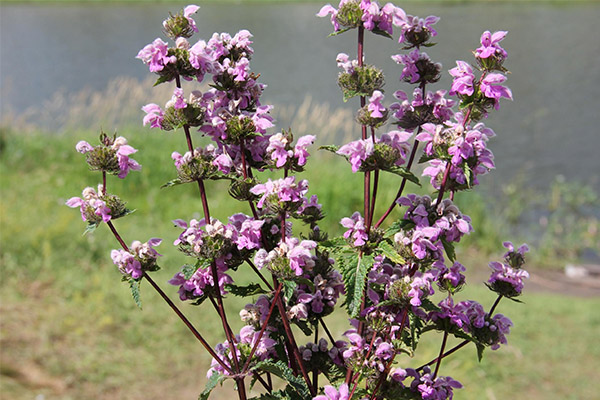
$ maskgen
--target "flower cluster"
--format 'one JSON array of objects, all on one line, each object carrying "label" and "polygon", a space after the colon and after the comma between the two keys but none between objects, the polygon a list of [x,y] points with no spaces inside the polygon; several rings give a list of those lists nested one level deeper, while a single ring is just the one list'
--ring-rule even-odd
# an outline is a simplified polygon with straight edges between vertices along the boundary
[{"label": "flower cluster", "polygon": [[529,250],[527,245],[522,245],[515,251],[513,244],[510,242],[505,242],[504,245],[509,251],[504,256],[506,263],[492,262],[489,265],[493,272],[488,281],[488,284],[491,289],[501,295],[508,297],[515,297],[520,295],[524,286],[524,279],[530,278],[528,272],[520,268],[524,262],[524,254]]},{"label": "flower cluster", "polygon": [[276,169],[284,167],[291,170],[298,171],[305,165],[309,155],[307,148],[314,143],[315,136],[311,135],[306,135],[299,138],[295,146],[292,147],[293,138],[290,132],[284,132],[282,133],[278,133],[269,137],[269,143],[266,149],[266,154],[275,164]]},{"label": "flower cluster", "polygon": [[125,203],[120,200],[117,196],[104,193],[103,186],[99,185],[97,191],[90,187],[86,187],[82,193],[82,197],[73,197],[66,201],[66,205],[72,208],[80,207],[82,220],[86,222],[90,225],[96,225],[102,222],[108,222],[112,219],[121,217],[129,212],[125,207]]},{"label": "flower cluster", "polygon": [[111,138],[102,132],[100,138],[101,144],[95,147],[85,141],[81,141],[77,143],[76,148],[78,152],[86,155],[86,161],[92,170],[98,170],[116,175],[122,179],[126,177],[130,170],[141,170],[141,165],[128,156],[138,151],[130,146],[125,138],[120,136]]},{"label": "flower cluster", "polygon": [[260,208],[265,208],[275,213],[295,211],[305,203],[305,196],[308,190],[308,180],[303,180],[296,182],[294,175],[286,178],[275,180],[268,179],[267,183],[255,185],[250,191],[256,195],[261,196],[257,206]]},{"label": "flower cluster", "polygon": [[344,145],[336,151],[337,154],[345,156],[351,164],[353,172],[360,172],[371,171],[376,169],[385,170],[389,170],[396,166],[404,165],[409,149],[409,145],[408,141],[412,134],[410,132],[394,130],[383,134],[374,141],[372,137],[351,142]]},{"label": "flower cluster", "polygon": [[407,223],[404,229],[394,235],[394,241],[399,245],[411,249],[409,255],[419,260],[427,259],[436,260],[443,260],[443,242],[459,242],[461,237],[472,230],[469,217],[461,213],[457,206],[453,204],[451,200],[445,199],[438,205],[428,196],[419,196],[412,194],[397,200],[398,204],[408,207],[403,218]]},{"label": "flower cluster", "polygon": [[396,124],[400,127],[405,129],[412,130],[427,123],[431,123],[440,124],[450,119],[454,114],[452,108],[455,104],[455,101],[445,97],[447,91],[439,90],[435,92],[427,91],[423,97],[423,90],[419,87],[414,89],[411,102],[404,91],[399,90],[394,93],[394,97],[400,101],[390,105],[390,109],[397,120]]},{"label": "flower cluster", "polygon": [[161,239],[154,238],[145,243],[142,243],[138,241],[134,241],[131,245],[129,251],[123,250],[112,250],[111,255],[113,262],[118,268],[121,273],[126,277],[136,280],[140,279],[143,275],[145,271],[154,271],[158,269],[156,262],[158,256],[162,256],[154,248],[154,246],[158,246],[162,241]]},{"label": "flower cluster", "polygon": [[317,16],[324,17],[331,14],[331,23],[333,24],[335,32],[341,32],[361,26],[365,29],[376,33],[391,36],[393,33],[393,28],[405,25],[406,15],[402,9],[393,5],[392,3],[388,3],[381,7],[376,1],[368,0],[341,0],[337,10],[329,4],[322,7]]},{"label": "flower cluster", "polygon": [[480,122],[471,127],[463,122],[464,116],[460,113],[456,113],[457,122],[448,122],[448,128],[441,125],[428,124],[422,125],[422,131],[416,139],[425,144],[425,153],[429,160],[429,166],[423,170],[423,175],[430,177],[432,186],[439,189],[443,180],[448,163],[450,163],[450,168],[446,184],[446,188],[453,190],[459,190],[471,187],[479,183],[478,176],[486,174],[490,170],[494,168],[493,154],[487,147],[488,140],[495,135],[493,131]]},{"label": "flower cluster", "polygon": [[432,62],[427,53],[422,52],[417,48],[416,48],[408,54],[401,54],[393,55],[392,58],[396,63],[404,65],[404,67],[400,76],[400,79],[412,84],[436,83],[440,78],[441,64]]},{"label": "flower cluster", "polygon": [[258,250],[254,258],[254,262],[258,268],[262,269],[266,267],[275,274],[285,277],[296,276],[301,276],[306,272],[311,270],[315,264],[311,251],[317,247],[317,243],[310,240],[300,240],[292,237],[286,238],[285,242],[280,242],[278,246],[269,252],[262,248]]}]

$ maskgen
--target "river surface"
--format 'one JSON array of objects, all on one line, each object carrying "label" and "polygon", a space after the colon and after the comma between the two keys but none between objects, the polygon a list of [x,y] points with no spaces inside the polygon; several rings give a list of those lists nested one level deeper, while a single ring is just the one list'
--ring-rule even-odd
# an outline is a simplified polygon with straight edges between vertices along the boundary
[{"label": "river surface", "polygon": [[[434,14],[439,16],[437,46],[426,50],[433,60],[442,62],[445,70],[454,67],[456,58],[471,62],[471,51],[478,46],[479,37],[484,30],[508,30],[509,34],[501,44],[510,52],[506,65],[511,72],[507,84],[513,91],[515,102],[503,101],[499,112],[495,113],[485,122],[499,134],[491,143],[497,162],[497,171],[484,179],[487,187],[502,186],[521,174],[529,184],[539,188],[547,188],[557,175],[592,185],[600,193],[600,112],[597,105],[600,93],[600,4],[494,4],[428,5],[408,3],[404,8],[410,14],[424,16]],[[161,35],[161,23],[169,11],[178,11],[174,4],[112,4],[105,5],[48,5],[42,4],[0,5],[0,50],[1,114],[22,112],[40,107],[58,91],[76,92],[85,87],[100,91],[115,77],[147,78],[148,70],[135,56],[142,47]],[[208,39],[213,32],[234,32],[247,28],[254,36],[252,68],[268,86],[263,97],[264,102],[281,106],[299,105],[306,96],[334,107],[356,107],[355,102],[343,103],[336,83],[337,69],[334,59],[339,52],[356,54],[355,32],[327,38],[332,29],[328,18],[315,18],[321,3],[290,5],[203,5],[195,18],[200,29],[199,38]],[[370,35],[365,39],[366,62],[382,67],[387,79],[388,102],[396,89],[411,90],[409,86],[398,81],[401,70],[389,57],[399,52],[396,41]],[[451,78],[445,73],[436,89],[447,89]],[[146,102],[163,102],[157,98]],[[29,122],[36,123],[34,113]]]}]

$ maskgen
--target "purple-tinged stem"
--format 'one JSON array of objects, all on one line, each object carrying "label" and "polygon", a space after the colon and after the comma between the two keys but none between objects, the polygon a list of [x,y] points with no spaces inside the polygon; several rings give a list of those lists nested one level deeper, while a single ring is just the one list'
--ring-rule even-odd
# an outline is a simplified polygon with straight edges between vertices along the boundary
[{"label": "purple-tinged stem", "polygon": [[436,377],[439,371],[439,370],[443,356],[447,341],[448,335],[448,331],[445,331],[443,337],[442,345],[441,346],[439,355],[437,361],[435,370],[433,375],[432,380],[435,380]]},{"label": "purple-tinged stem", "polygon": [[[293,355],[305,381],[313,397],[316,395],[312,387],[311,382],[304,365],[303,360],[300,354],[292,331],[289,322],[288,318],[286,314],[286,310],[280,295],[277,300],[277,304],[278,308],[280,314],[287,339],[292,351]],[[278,286],[279,284],[276,277],[274,277],[274,284]]]},{"label": "purple-tinged stem", "polygon": [[[452,354],[469,343],[471,342],[468,340],[464,340],[464,341],[457,345],[453,348],[437,358],[436,358],[421,366],[416,370],[417,372],[422,370],[423,368],[436,362],[440,359],[442,359]],[[492,316],[495,309],[499,303],[503,296],[499,295],[497,299],[495,301],[488,315]]]},{"label": "purple-tinged stem", "polygon": [[375,208],[376,198],[378,189],[379,179],[379,170],[375,170],[374,175],[373,192],[371,202],[371,207],[369,215],[369,222],[367,226],[367,232],[368,234],[372,225]]},{"label": "purple-tinged stem", "polygon": [[[226,364],[223,361],[191,323],[170,299],[151,278],[145,271],[143,276],[153,287],[166,302],[193,334],[201,343],[207,351],[224,369],[230,373],[232,373],[231,368]],[[128,247],[123,240],[110,220],[107,224],[118,242],[125,251],[130,252]]]},{"label": "purple-tinged stem", "polygon": [[[318,381],[319,369],[314,367],[313,372],[313,391],[316,393],[318,390]],[[314,325],[315,329],[315,333],[314,342],[318,347],[319,333],[319,327],[318,322]]]},{"label": "purple-tinged stem", "polygon": [[[359,370],[352,378],[350,382],[348,382],[348,386],[353,385],[353,387],[350,393],[349,398],[351,399],[358,386],[358,378],[360,377],[361,373]],[[364,358],[362,364],[368,359],[372,351],[377,334],[376,330],[375,332],[374,330],[373,335],[367,353]]]},{"label": "purple-tinged stem", "polygon": [[269,311],[261,329],[254,345],[252,348],[247,360],[242,369],[242,373],[245,373],[247,371],[253,356],[267,327],[273,311],[281,292],[283,285],[280,283],[274,295]]},{"label": "purple-tinged stem", "polygon": [[[385,380],[387,376],[397,354],[397,352],[394,352],[393,356],[387,364],[376,385],[370,397],[370,400],[374,400],[377,392]],[[401,338],[405,325],[407,318],[407,310],[406,307],[403,311],[403,314],[400,326],[399,333]]]},{"label": "purple-tinged stem", "polygon": [[[211,271],[213,279],[218,311],[220,316],[227,340],[231,346],[231,352],[236,372],[241,372],[233,335],[229,324],[228,323],[220,291],[217,267],[214,261],[211,264]],[[206,224],[210,223],[211,219],[204,184],[202,179],[198,179],[198,183]],[[246,393],[243,376],[235,379],[238,386],[238,393],[240,400],[246,400]],[[194,149],[190,132],[189,125],[186,124],[183,126],[189,151],[193,153]],[[176,74],[176,84],[178,88],[181,88],[181,82],[180,77]]]},{"label": "purple-tinged stem", "polygon": [[[401,197],[407,181],[406,177],[402,178],[400,187],[392,203],[386,211],[373,227],[377,228],[380,226],[389,215],[396,205],[396,201]],[[407,170],[411,171],[410,170],[413,162],[420,142],[415,140],[409,159],[407,166]]]},{"label": "purple-tinged stem", "polygon": [[335,340],[332,335],[325,323],[321,317],[319,317],[319,321],[321,324],[327,335],[333,346],[335,346],[336,341]]},{"label": "purple-tinged stem", "polygon": [[106,191],[106,173],[103,169],[102,174],[102,181],[103,179],[102,188],[102,196],[105,196],[107,192]]},{"label": "purple-tinged stem", "polygon": [[274,290],[272,286],[266,279],[258,269],[253,263],[250,259],[246,260],[246,261],[248,264],[259,277],[267,286],[269,289],[269,290],[273,291]]}]

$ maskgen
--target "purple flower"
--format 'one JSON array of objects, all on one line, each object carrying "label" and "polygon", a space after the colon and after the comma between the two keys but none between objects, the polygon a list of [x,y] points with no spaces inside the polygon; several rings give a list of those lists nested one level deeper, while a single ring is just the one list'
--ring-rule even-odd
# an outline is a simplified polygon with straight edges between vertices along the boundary
[{"label": "purple flower", "polygon": [[140,50],[136,58],[141,59],[144,63],[149,65],[150,72],[161,72],[167,64],[176,62],[176,56],[168,56],[168,48],[167,43],[158,38],[153,43],[149,44]]},{"label": "purple flower", "polygon": [[278,133],[269,137],[269,145],[266,149],[267,153],[271,153],[271,159],[276,161],[276,167],[279,168],[283,167],[286,163],[288,158],[293,156],[293,150],[287,150],[288,144],[288,140],[286,136],[282,133]]},{"label": "purple flower", "polygon": [[375,90],[372,95],[369,99],[368,109],[372,118],[383,118],[383,112],[385,112],[385,108],[380,102],[383,101],[384,97],[383,93],[379,90]]},{"label": "purple flower", "polygon": [[154,238],[145,243],[142,243],[138,241],[134,241],[130,248],[130,252],[123,250],[112,250],[111,255],[114,264],[117,265],[121,273],[125,276],[131,277],[133,279],[138,279],[142,277],[145,269],[155,265],[157,257],[161,256],[153,247],[158,245],[163,241],[160,239]]},{"label": "purple flower", "polygon": [[325,395],[320,395],[313,398],[313,400],[350,400],[349,393],[349,389],[347,384],[343,383],[337,390],[335,387],[329,385],[325,385],[324,390]]},{"label": "purple flower", "polygon": [[110,221],[112,217],[111,214],[112,211],[100,197],[102,197],[98,193],[102,193],[102,185],[99,185],[97,193],[92,187],[85,188],[82,193],[82,198],[77,197],[73,197],[66,201],[66,205],[72,208],[80,207],[81,216],[83,221],[99,222],[101,219],[104,223]]},{"label": "purple flower", "polygon": [[315,142],[315,136],[311,135],[306,135],[299,138],[295,147],[294,148],[294,156],[297,160],[298,166],[304,166],[306,163],[307,157],[310,155],[306,149]]},{"label": "purple flower", "polygon": [[498,43],[503,40],[508,32],[506,31],[498,31],[491,34],[490,31],[485,31],[482,35],[480,39],[481,45],[475,52],[476,57],[484,59],[498,54],[502,58],[507,58],[507,53]]},{"label": "purple flower", "polygon": [[196,5],[189,5],[184,8],[183,16],[187,19],[190,26],[194,32],[199,32],[199,31],[194,20],[190,17],[191,15],[197,12],[200,7]]},{"label": "purple flower", "polygon": [[77,143],[76,147],[76,151],[80,153],[85,154],[89,152],[94,150],[94,147],[89,144],[89,143],[85,141],[81,141]]},{"label": "purple flower", "polygon": [[257,208],[263,208],[266,200],[273,205],[283,207],[285,202],[294,203],[303,202],[303,198],[308,190],[308,181],[302,180],[296,184],[294,175],[286,178],[273,181],[270,179],[264,184],[259,184],[250,189],[250,192],[256,195],[263,195],[257,204]]},{"label": "purple flower", "polygon": [[506,264],[495,262],[490,262],[489,265],[493,271],[488,281],[493,287],[496,282],[505,282],[511,285],[513,290],[517,295],[521,293],[524,286],[524,280],[529,278],[528,272],[522,269],[515,269]]},{"label": "purple flower", "polygon": [[143,119],[143,125],[151,124],[150,125],[151,128],[162,128],[162,124],[164,119],[164,112],[157,104],[151,103],[141,108],[147,114]]},{"label": "purple flower", "polygon": [[138,162],[130,158],[128,156],[138,151],[128,144],[127,145],[127,140],[123,137],[117,137],[114,142],[112,146],[113,149],[116,150],[116,154],[119,166],[120,171],[118,177],[122,179],[126,177],[130,170],[140,170],[141,166]]},{"label": "purple flower", "polygon": [[463,61],[456,61],[457,65],[458,66],[448,71],[454,79],[449,94],[454,95],[459,94],[468,96],[472,95],[474,91],[473,82],[475,78],[471,66],[467,63]]},{"label": "purple flower", "polygon": [[359,212],[355,212],[350,218],[346,217],[342,219],[340,223],[344,227],[349,229],[342,235],[347,239],[353,239],[353,246],[358,247],[362,246],[368,241],[368,236],[366,232],[366,228],[364,223],[364,219]]},{"label": "purple flower", "polygon": [[504,75],[497,73],[492,73],[485,76],[481,82],[480,89],[484,96],[492,99],[496,100],[496,109],[500,108],[498,100],[502,97],[507,98],[511,100],[513,99],[511,90],[508,88],[499,84],[503,83],[506,79]]},{"label": "purple flower", "polygon": [[324,17],[330,14],[331,14],[331,23],[332,23],[334,27],[334,31],[336,32],[340,30],[340,28],[339,24],[337,20],[337,11],[334,7],[329,4],[328,4],[324,6],[323,6],[317,14],[318,17]]},{"label": "purple flower", "polygon": [[358,61],[356,60],[349,60],[349,56],[347,54],[343,53],[339,53],[336,58],[336,61],[339,68],[343,69],[345,73],[347,73],[352,74],[358,66]]},{"label": "purple flower", "polygon": [[345,155],[349,160],[351,164],[353,173],[355,173],[359,170],[362,163],[365,160],[373,153],[374,149],[374,143],[371,137],[365,140],[359,140],[351,142],[343,146],[338,149],[337,154]]},{"label": "purple flower", "polygon": [[402,54],[394,55],[391,57],[396,63],[405,65],[400,77],[401,80],[405,78],[408,82],[413,83],[417,82],[420,78],[419,71],[417,66],[417,62],[422,61],[431,61],[427,53],[421,53],[419,49],[416,48],[408,54]]}]

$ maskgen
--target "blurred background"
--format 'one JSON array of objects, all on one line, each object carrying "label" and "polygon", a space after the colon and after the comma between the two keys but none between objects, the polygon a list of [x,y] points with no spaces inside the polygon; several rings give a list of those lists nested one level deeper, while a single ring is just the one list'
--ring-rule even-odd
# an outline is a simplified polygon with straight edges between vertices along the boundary
[{"label": "blurred background", "polygon": [[[110,191],[120,195],[136,213],[115,223],[127,242],[157,237],[165,239],[159,250],[164,256],[156,280],[177,301],[176,291],[165,282],[187,261],[170,244],[180,232],[169,221],[199,217],[201,208],[197,192],[186,186],[160,190],[161,185],[174,177],[170,152],[186,150],[182,133],[152,131],[141,126],[143,104],[163,104],[171,97],[171,85],[152,86],[155,79],[135,56],[140,49],[161,35],[162,21],[188,4],[180,2],[5,2],[0,3],[0,232],[1,236],[0,393],[1,399],[195,399],[203,388],[209,357],[149,286],[142,285],[143,311],[138,311],[110,258],[110,250],[118,246],[106,228],[84,237],[79,213],[63,205],[67,199],[100,182],[73,147],[80,139],[95,144],[101,129],[127,137],[144,169],[123,180],[109,180]],[[417,1],[398,3],[409,15],[439,15],[437,45],[425,51],[448,71],[458,59],[470,62],[482,31],[509,30],[502,46],[509,52],[507,85],[513,90],[514,102],[506,101],[485,122],[498,134],[489,144],[496,157],[496,170],[481,178],[475,191],[456,195],[462,211],[472,217],[475,231],[458,246],[458,258],[469,270],[471,285],[460,295],[490,305],[495,298],[482,284],[487,278],[489,261],[501,259],[503,240],[530,244],[529,266],[531,276],[522,299],[526,304],[502,303],[499,310],[515,322],[508,345],[478,361],[473,347],[443,362],[442,373],[460,380],[467,388],[457,392],[456,399],[593,399],[600,390],[597,374],[600,364],[600,277],[600,201],[600,119],[596,104],[600,91],[600,2]],[[342,144],[360,135],[353,118],[358,101],[343,102],[337,83],[336,54],[356,54],[355,32],[332,37],[330,20],[315,17],[323,2],[253,0],[203,3],[195,18],[200,31],[192,40],[209,39],[213,32],[234,32],[247,28],[254,36],[252,69],[267,86],[262,103],[275,105],[276,131],[291,127],[295,135],[315,134],[319,144]],[[360,184],[343,160],[315,150],[305,174],[328,216],[324,226],[332,236],[342,233],[337,221],[362,207]],[[366,61],[385,70],[388,105],[395,90],[413,90],[398,80],[402,69],[389,58],[400,51],[397,41],[366,35]],[[246,209],[226,198],[227,186],[211,183],[208,193],[212,213],[221,219]],[[182,304],[183,310],[215,344],[223,340],[218,317],[202,318],[200,309]],[[415,360],[403,360],[402,367],[413,367],[437,355],[439,337],[426,338]],[[386,177],[378,205],[382,213],[397,190],[398,181]],[[242,326],[236,314],[247,301],[232,298],[229,310],[236,330]],[[331,323],[338,336],[348,328],[342,316],[334,315]],[[445,72],[434,90],[448,89],[452,78]],[[213,398],[227,398],[229,387]],[[413,186],[410,191],[427,192]]]}]

